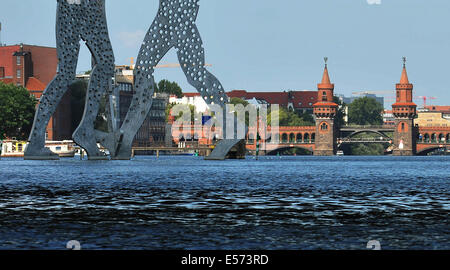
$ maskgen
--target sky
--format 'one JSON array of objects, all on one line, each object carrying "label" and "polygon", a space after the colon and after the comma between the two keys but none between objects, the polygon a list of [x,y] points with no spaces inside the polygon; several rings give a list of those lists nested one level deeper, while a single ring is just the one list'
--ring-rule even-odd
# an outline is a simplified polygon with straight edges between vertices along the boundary
[{"label": "sky", "polygon": [[[323,57],[328,57],[330,77],[335,85],[335,93],[348,96],[357,91],[392,91],[392,94],[383,94],[388,100],[394,97],[395,84],[400,80],[403,56],[407,57],[408,76],[415,88],[415,96],[426,96],[438,98],[427,103],[438,105],[450,105],[450,86],[447,82],[450,59],[450,1],[446,0],[200,0],[200,10],[197,22],[203,41],[206,53],[206,62],[213,65],[209,69],[222,83],[226,90],[240,89],[258,91],[316,90],[323,73]],[[56,0],[2,0],[0,11],[0,21],[2,25],[1,42],[9,45],[22,43],[55,47],[55,32]],[[144,36],[155,16],[159,5],[158,0],[106,0],[109,32],[117,64],[130,64],[130,57],[136,57]],[[167,69],[158,69],[155,74],[156,80],[167,79],[177,82],[185,92],[194,92],[180,68]],[[90,69],[90,55],[83,45],[77,69],[80,73]],[[160,63],[177,63],[176,51],[172,50]],[[422,106],[422,99],[415,102]]]}]

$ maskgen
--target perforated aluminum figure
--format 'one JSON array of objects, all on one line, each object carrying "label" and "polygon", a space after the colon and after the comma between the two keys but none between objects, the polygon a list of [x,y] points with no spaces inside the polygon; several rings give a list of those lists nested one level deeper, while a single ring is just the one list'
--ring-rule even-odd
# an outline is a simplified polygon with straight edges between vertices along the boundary
[{"label": "perforated aluminum figure", "polygon": [[45,148],[46,128],[50,118],[55,111],[60,101],[75,77],[80,45],[80,41],[84,40],[92,55],[93,61],[93,67],[86,97],[86,102],[83,116],[80,125],[73,134],[73,138],[76,143],[86,150],[89,159],[104,159],[108,158],[97,148],[97,142],[100,138],[94,128],[94,123],[99,110],[100,99],[111,89],[112,78],[114,74],[114,56],[109,37],[105,11],[105,0],[57,0],[56,36],[58,57],[58,66],[57,75],[45,90],[38,106],[28,144],[25,153],[25,159],[58,159],[58,155]]}]

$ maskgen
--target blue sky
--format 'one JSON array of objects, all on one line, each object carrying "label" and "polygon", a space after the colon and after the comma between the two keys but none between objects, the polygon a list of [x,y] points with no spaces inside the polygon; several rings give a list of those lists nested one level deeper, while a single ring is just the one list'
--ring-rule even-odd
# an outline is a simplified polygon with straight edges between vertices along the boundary
[{"label": "blue sky", "polygon": [[[322,76],[324,56],[328,56],[331,80],[335,83],[337,93],[349,95],[355,91],[371,90],[378,91],[393,90],[400,79],[403,55],[408,57],[408,70],[410,81],[415,84],[415,96],[425,95],[439,98],[430,103],[438,105],[450,105],[450,87],[447,82],[450,59],[450,1],[446,0],[200,0],[201,7],[197,22],[206,50],[206,61],[214,66],[208,69],[221,80],[226,90],[243,89],[254,91],[315,90]],[[2,0],[0,19],[3,25],[2,42],[9,44],[23,43],[50,46],[55,46],[54,28],[56,0]],[[141,42],[156,13],[158,6],[158,0],[107,0],[108,24],[117,64],[128,64],[131,57],[136,57]],[[187,93],[195,90],[189,85],[180,69],[159,69],[154,76],[158,79],[166,78],[178,82]],[[90,63],[88,52],[85,48],[80,55],[78,71],[88,70]],[[177,63],[175,51],[171,51],[161,63]],[[421,100],[415,100],[421,105]]]}]

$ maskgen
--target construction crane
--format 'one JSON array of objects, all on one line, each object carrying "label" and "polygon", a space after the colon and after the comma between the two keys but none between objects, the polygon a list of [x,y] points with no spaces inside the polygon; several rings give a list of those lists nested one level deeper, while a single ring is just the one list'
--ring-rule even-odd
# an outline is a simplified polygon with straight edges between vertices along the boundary
[{"label": "construction crane", "polygon": [[436,97],[420,96],[419,96],[414,99],[422,99],[423,101],[423,108],[426,108],[427,104],[427,100],[433,100],[437,99]]},{"label": "construction crane", "polygon": [[351,94],[356,95],[365,95],[374,94],[372,95],[381,94],[379,95],[386,94],[390,94],[395,93],[395,90],[387,90],[383,91],[364,91],[354,92]]}]

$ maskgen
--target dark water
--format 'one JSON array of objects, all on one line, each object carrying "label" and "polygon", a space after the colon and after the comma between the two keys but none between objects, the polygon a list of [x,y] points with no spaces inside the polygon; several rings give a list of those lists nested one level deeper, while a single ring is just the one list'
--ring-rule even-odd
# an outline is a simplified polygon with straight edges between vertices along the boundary
[{"label": "dark water", "polygon": [[257,160],[215,162],[205,161],[200,157],[140,157],[132,161],[89,162],[72,159],[39,162],[10,159],[0,159],[0,249],[64,249],[68,240],[78,240],[84,249],[366,249],[368,240],[379,240],[383,249],[450,249],[450,157],[321,157],[303,157],[268,157]]}]

